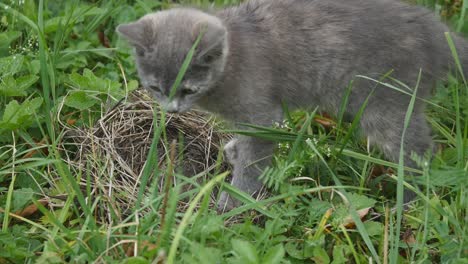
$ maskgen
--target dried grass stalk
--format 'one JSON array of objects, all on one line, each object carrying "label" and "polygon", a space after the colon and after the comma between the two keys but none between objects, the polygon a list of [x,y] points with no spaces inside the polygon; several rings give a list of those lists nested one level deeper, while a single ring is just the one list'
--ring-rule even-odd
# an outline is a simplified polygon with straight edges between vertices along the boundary
[{"label": "dried grass stalk", "polygon": [[[81,174],[81,184],[84,190],[87,184],[91,183],[92,195],[100,195],[109,199],[100,206],[101,215],[111,220],[110,214],[112,206],[112,211],[122,217],[130,213],[135,206],[138,191],[140,187],[140,180],[153,137],[153,117],[154,103],[144,92],[136,91],[130,95],[127,101],[118,105],[103,115],[93,128],[83,128],[65,127],[68,144],[76,145],[76,151],[67,153],[67,162],[77,173]],[[158,147],[158,167],[160,172],[165,172],[169,147],[165,142],[171,142],[175,139],[179,141],[179,147],[182,151],[183,158],[179,157],[177,167],[182,174],[188,177],[212,171],[216,165],[222,142],[228,141],[228,135],[216,131],[214,121],[201,112],[194,111],[182,114],[167,114],[166,121],[165,140],[160,140]],[[156,186],[149,184],[146,188],[146,197],[155,190],[149,186]],[[158,191],[162,192],[163,184],[162,179],[157,181]],[[220,171],[228,170],[227,164],[223,163]],[[154,174],[149,181],[155,183]],[[183,145],[179,140],[181,136],[184,140]],[[68,145],[65,149],[71,149]]]}]

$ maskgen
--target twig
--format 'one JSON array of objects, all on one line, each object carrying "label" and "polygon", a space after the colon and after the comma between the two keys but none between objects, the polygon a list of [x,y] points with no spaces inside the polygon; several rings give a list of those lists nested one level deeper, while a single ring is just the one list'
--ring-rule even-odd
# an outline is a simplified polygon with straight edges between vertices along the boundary
[{"label": "twig", "polygon": [[[170,158],[168,170],[165,181],[164,192],[165,192],[161,211],[161,218],[160,231],[164,230],[165,225],[165,221],[167,209],[167,205],[169,196],[169,191],[172,184],[173,171],[175,166],[174,165],[176,157],[176,148],[177,142],[175,139],[171,142],[170,151]],[[162,241],[162,236],[163,232],[160,232],[156,243],[156,248],[159,248]]]}]

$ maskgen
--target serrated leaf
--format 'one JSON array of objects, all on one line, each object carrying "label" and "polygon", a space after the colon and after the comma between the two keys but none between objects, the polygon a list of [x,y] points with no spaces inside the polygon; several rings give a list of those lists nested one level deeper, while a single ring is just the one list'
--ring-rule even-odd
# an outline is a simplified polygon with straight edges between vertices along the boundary
[{"label": "serrated leaf", "polygon": [[313,250],[313,255],[312,260],[314,260],[314,263],[321,264],[326,264],[330,263],[330,259],[327,253],[323,247],[315,247]]},{"label": "serrated leaf", "polygon": [[311,256],[311,252],[310,252],[303,250],[302,245],[299,247],[298,243],[294,242],[290,241],[292,242],[287,242],[284,247],[289,256],[294,257],[292,258],[303,260],[308,258]]},{"label": "serrated leaf", "polygon": [[127,85],[127,88],[129,92],[132,91],[133,91],[137,89],[139,85],[138,81],[134,80],[130,80]]},{"label": "serrated leaf", "polygon": [[68,75],[71,82],[75,87],[83,90],[87,89],[89,85],[89,82],[87,78],[75,72]]},{"label": "serrated leaf", "polygon": [[82,111],[83,110],[88,109],[93,106],[99,102],[99,100],[90,96],[84,91],[72,91],[65,99],[65,100],[64,104],[70,107],[75,108]]},{"label": "serrated leaf", "polygon": [[280,219],[277,219],[273,220],[267,220],[267,222],[265,224],[265,232],[272,235],[278,235],[283,233],[287,231],[287,227],[286,227],[288,223],[285,221]]},{"label": "serrated leaf", "polygon": [[285,253],[285,251],[282,244],[279,244],[269,249],[266,253],[262,261],[262,263],[267,264],[272,264],[281,263],[282,259],[283,260]]},{"label": "serrated leaf", "polygon": [[340,245],[338,245],[333,247],[333,259],[332,264],[343,264],[348,263],[348,259],[347,256],[351,250],[350,250],[348,246]]},{"label": "serrated leaf", "polygon": [[215,263],[219,262],[220,259],[222,259],[222,251],[219,249],[210,247],[206,247],[198,243],[194,242],[193,242],[190,247],[190,252],[187,253],[182,256],[182,259],[186,261],[181,261],[181,263]]},{"label": "serrated leaf", "polygon": [[376,202],[375,200],[363,195],[360,195],[355,193],[351,193],[348,195],[349,201],[352,205],[353,203],[354,208],[359,210],[360,209],[367,208],[373,208]]},{"label": "serrated leaf", "polygon": [[366,221],[368,222],[364,222],[364,226],[365,226],[368,233],[370,237],[376,236],[383,235],[383,232],[384,228],[383,224],[378,222],[372,221]]},{"label": "serrated leaf", "polygon": [[1,32],[0,35],[0,57],[6,56],[9,54],[9,50],[11,43],[21,36],[21,32],[17,31],[9,30],[11,31]]},{"label": "serrated leaf", "polygon": [[86,68],[83,72],[83,76],[77,73],[73,73],[69,75],[69,79],[73,86],[78,89],[84,91],[90,91],[99,94],[109,95],[118,99],[119,99],[125,95],[125,92],[121,88],[122,86],[120,82],[100,78],[94,75],[92,71]]},{"label": "serrated leaf", "polygon": [[112,94],[118,91],[121,86],[120,82],[116,82],[109,80],[103,79],[96,76],[94,74],[91,70],[87,69],[85,69],[83,73],[83,77],[87,78],[87,79],[89,83],[89,87],[93,90],[98,91],[104,93],[110,93]]},{"label": "serrated leaf", "polygon": [[218,217],[210,217],[205,221],[202,222],[204,223],[203,225],[200,229],[200,233],[204,236],[206,237],[214,233],[219,231],[224,227],[224,223],[222,218]]},{"label": "serrated leaf", "polygon": [[16,79],[17,88],[23,90],[25,90],[32,86],[32,85],[36,83],[39,78],[38,76],[34,75],[25,75],[27,76],[23,76]]},{"label": "serrated leaf", "polygon": [[26,0],[28,1],[22,1],[22,13],[26,16],[33,21],[37,21],[37,10],[36,1]]},{"label": "serrated leaf", "polygon": [[29,61],[28,65],[28,69],[31,74],[39,74],[40,70],[40,61],[38,60],[32,60],[30,61]]},{"label": "serrated leaf", "polygon": [[[348,215],[344,220],[343,218],[342,224],[347,228],[353,228],[355,225],[356,224],[352,215]],[[361,209],[357,211],[357,215],[358,215],[360,219],[362,219],[369,213],[370,207],[368,208]]]},{"label": "serrated leaf", "polygon": [[233,239],[231,243],[234,250],[240,258],[241,262],[241,263],[250,264],[254,264],[259,263],[259,260],[257,252],[254,246],[249,242],[241,240],[235,239]]},{"label": "serrated leaf", "polygon": [[2,95],[8,97],[19,97],[26,96],[27,92],[19,87],[17,87],[17,85],[16,80],[12,77],[14,76],[8,75],[10,76],[5,77],[0,84],[0,95]]},{"label": "serrated leaf", "polygon": [[134,257],[131,257],[126,259],[123,263],[126,264],[146,264],[150,263],[150,261],[142,257],[138,256]]},{"label": "serrated leaf", "polygon": [[45,33],[51,33],[57,31],[57,29],[61,26],[63,26],[64,21],[68,21],[67,20],[66,18],[62,16],[57,16],[59,17],[54,17],[50,18],[45,21],[44,29]]},{"label": "serrated leaf", "polygon": [[9,46],[11,42],[12,42],[21,36],[21,32],[17,31],[8,31],[4,32],[1,32],[0,35],[0,47]]},{"label": "serrated leaf", "polygon": [[42,104],[43,100],[39,96],[31,100],[26,100],[20,104],[16,100],[12,100],[6,107],[1,121],[0,122],[0,127],[4,129],[13,130],[21,128],[24,129],[28,128],[32,124],[35,119],[35,114],[37,110]]},{"label": "serrated leaf", "polygon": [[21,36],[21,33],[22,32],[10,30],[12,31],[1,32],[0,35],[0,57],[8,56],[9,54],[10,47],[11,43]]},{"label": "serrated leaf", "polygon": [[26,205],[31,203],[34,192],[31,188],[21,188],[23,189],[18,189],[13,191],[13,200],[12,207],[13,211],[16,211],[21,209]]},{"label": "serrated leaf", "polygon": [[28,75],[20,77],[15,79],[12,75],[8,75],[10,76],[5,77],[1,83],[0,84],[0,95],[3,95],[9,97],[14,97],[27,96],[27,94],[26,89],[27,89],[31,86],[39,79],[37,76],[33,75]]},{"label": "serrated leaf", "polygon": [[24,60],[24,57],[21,55],[15,55],[17,54],[9,56],[8,57],[0,58],[0,78],[5,77],[3,76],[13,75],[18,72],[21,68]]},{"label": "serrated leaf", "polygon": [[23,103],[22,106],[25,107],[26,111],[33,112],[35,111],[42,105],[43,99],[39,97],[37,97],[30,100],[28,100]]}]

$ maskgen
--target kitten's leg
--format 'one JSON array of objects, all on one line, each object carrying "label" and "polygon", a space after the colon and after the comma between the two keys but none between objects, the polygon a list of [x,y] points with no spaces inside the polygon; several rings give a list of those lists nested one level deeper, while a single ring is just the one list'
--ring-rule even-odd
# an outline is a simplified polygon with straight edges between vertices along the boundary
[{"label": "kitten's leg", "polygon": [[[254,194],[260,190],[263,185],[259,178],[259,176],[267,166],[271,164],[271,158],[275,144],[272,142],[256,138],[244,136],[240,136],[228,143],[225,148],[226,157],[233,166],[233,168],[231,184],[241,190],[250,194]],[[228,211],[240,205],[239,202],[231,197],[225,192],[223,192],[218,203],[218,211]]]},{"label": "kitten's leg", "polygon": [[238,142],[238,138],[234,138],[228,142],[224,147],[224,154],[226,159],[230,164],[234,166],[238,151],[237,152],[236,143]]},{"label": "kitten's leg", "polygon": [[[404,124],[404,112],[399,115],[395,115],[390,119],[386,119],[373,116],[370,112],[369,114],[365,114],[361,120],[361,125],[365,133],[373,144],[377,145],[383,150],[386,157],[392,161],[398,163],[400,150],[401,140]],[[411,117],[411,119],[404,136],[404,149],[405,153],[404,160],[404,166],[415,168],[417,167],[416,163],[410,158],[412,151],[422,157],[426,151],[431,148],[432,144],[431,132],[424,115],[422,108],[415,108],[414,112]],[[415,193],[409,190],[405,189],[404,194],[404,203],[406,204],[412,201],[415,197]]]}]

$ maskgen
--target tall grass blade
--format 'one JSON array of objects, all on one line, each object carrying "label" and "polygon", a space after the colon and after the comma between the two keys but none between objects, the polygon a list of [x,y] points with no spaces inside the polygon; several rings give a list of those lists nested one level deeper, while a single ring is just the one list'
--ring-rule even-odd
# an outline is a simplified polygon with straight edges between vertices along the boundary
[{"label": "tall grass blade", "polygon": [[191,218],[198,203],[205,194],[211,191],[215,184],[223,181],[225,177],[230,173],[228,171],[217,176],[211,180],[204,186],[200,190],[198,194],[194,197],[186,211],[182,219],[176,232],[170,248],[168,254],[167,263],[170,264],[176,263],[175,260],[177,250],[184,231],[189,223],[189,221]]},{"label": "tall grass blade", "polygon": [[302,142],[303,142],[304,136],[310,126],[311,123],[314,117],[317,110],[317,107],[308,117],[302,127],[296,139],[293,144],[290,152],[288,156],[288,161],[291,162],[294,160],[294,156],[298,150],[299,147]]},{"label": "tall grass blade", "polygon": [[[464,133],[462,133],[461,114],[460,109],[461,111],[460,104],[460,96],[459,92],[458,85],[453,85],[453,94],[455,106],[456,116],[456,137],[455,135],[456,140],[458,161],[458,166],[464,166],[465,158],[465,147],[466,147],[464,143],[463,138],[468,138],[468,122],[465,122]],[[464,72],[452,37],[451,38],[450,33],[446,32],[446,38],[452,53],[453,58],[457,67],[457,69],[462,77],[466,91],[464,96],[468,95],[468,83],[466,78],[468,76],[464,76]]]},{"label": "tall grass blade", "polygon": [[398,169],[397,192],[397,201],[396,205],[397,211],[396,230],[393,239],[393,243],[390,254],[390,263],[397,263],[398,259],[401,226],[403,206],[403,198],[404,186],[403,184],[405,171],[404,170],[405,150],[404,146],[405,142],[405,137],[406,131],[409,125],[413,111],[417,93],[421,79],[422,71],[421,69],[418,78],[417,83],[410,101],[405,117],[403,131],[401,137],[399,159]]},{"label": "tall grass blade", "polygon": [[187,71],[195,53],[195,51],[201,40],[204,34],[206,29],[202,28],[197,38],[189,51],[186,56],[182,65],[170,90],[169,99],[170,100],[172,100],[176,93],[178,88],[184,77]]},{"label": "tall grass blade", "polygon": [[157,162],[158,164],[158,145],[160,141],[162,133],[165,129],[166,121],[166,115],[164,111],[159,112],[160,119],[158,125],[158,107],[155,102],[153,110],[153,137],[147,157],[146,161],[143,167],[142,171],[136,204],[137,212],[141,206],[141,202],[150,177],[153,172],[155,180],[153,181],[157,181],[158,169]]},{"label": "tall grass blade", "polygon": [[53,143],[55,140],[55,134],[52,115],[52,108],[53,102],[51,102],[51,88],[49,80],[48,48],[47,43],[44,33],[44,1],[40,0],[38,7],[38,32],[39,50],[40,72],[41,79],[40,79],[42,87],[43,96],[45,104],[45,115],[46,125],[48,129],[48,135]]},{"label": "tall grass blade", "polygon": [[[379,256],[371,240],[368,232],[360,218],[355,207],[354,207],[352,203],[349,206],[349,212],[354,221],[359,232],[366,245],[370,251],[376,263],[381,263]],[[319,158],[323,164],[331,174],[337,186],[342,186],[341,182],[338,178],[334,171],[328,166],[328,164],[321,153],[318,150],[315,145],[311,140],[306,141],[308,146],[312,149]],[[343,189],[342,194],[349,200],[347,192]]]}]

